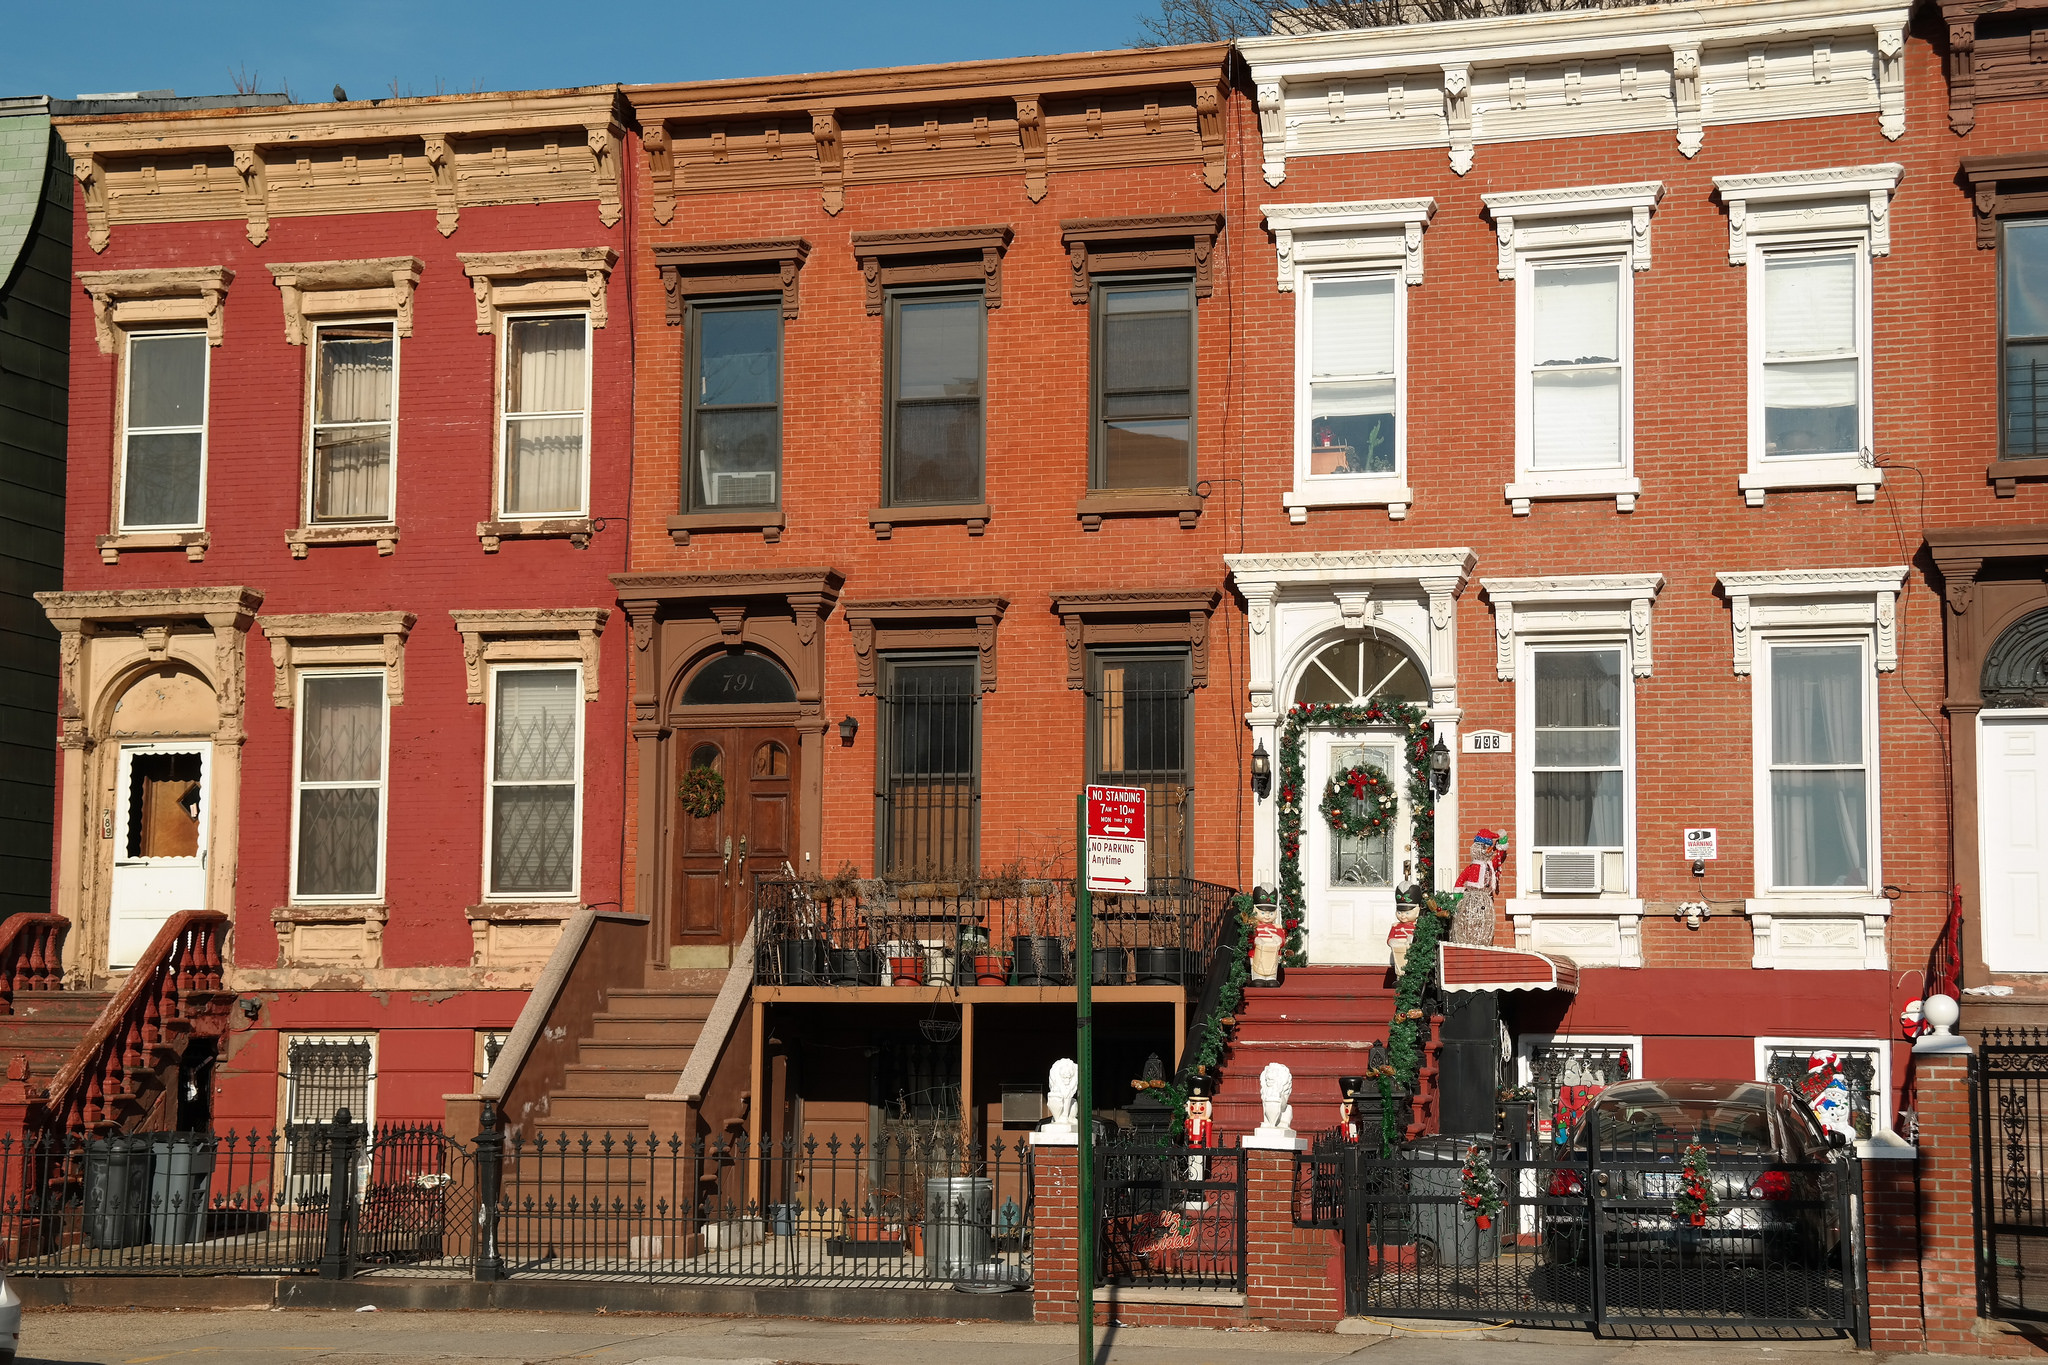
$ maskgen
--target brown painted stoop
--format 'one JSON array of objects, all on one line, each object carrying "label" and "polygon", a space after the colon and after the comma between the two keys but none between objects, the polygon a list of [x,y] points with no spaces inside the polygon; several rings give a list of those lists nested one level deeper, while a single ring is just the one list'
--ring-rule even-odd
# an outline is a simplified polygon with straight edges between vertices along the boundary
[{"label": "brown painted stoop", "polygon": [[735,967],[715,970],[671,970],[654,966],[647,919],[617,912],[582,911],[568,922],[490,1073],[474,1095],[447,1096],[447,1127],[452,1136],[474,1135],[485,1104],[493,1107],[508,1138],[554,1142],[604,1134],[690,1141],[737,1132],[744,1121],[752,1039],[740,1026],[751,987],[752,935],[733,952]]}]

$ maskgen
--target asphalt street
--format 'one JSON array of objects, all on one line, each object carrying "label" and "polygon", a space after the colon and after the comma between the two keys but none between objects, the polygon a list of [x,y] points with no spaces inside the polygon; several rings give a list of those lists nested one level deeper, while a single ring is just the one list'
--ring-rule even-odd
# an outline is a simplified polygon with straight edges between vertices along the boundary
[{"label": "asphalt street", "polygon": [[[472,1365],[548,1365],[579,1360],[624,1365],[994,1365],[1072,1365],[1078,1334],[1070,1327],[977,1323],[844,1323],[791,1319],[734,1319],[482,1312],[347,1312],[277,1309],[142,1311],[51,1309],[28,1315],[18,1365],[275,1365],[285,1361],[337,1365],[393,1365],[397,1362],[465,1361]],[[1097,1365],[1208,1365],[1252,1361],[1284,1365],[1327,1365],[1367,1356],[1371,1365],[1652,1365],[1701,1365],[1830,1365],[1823,1358],[1855,1355],[1845,1341],[1730,1341],[1601,1340],[1579,1331],[1484,1330],[1468,1324],[1412,1324],[1390,1331],[1382,1324],[1353,1321],[1343,1335],[1116,1328],[1099,1331]]]}]

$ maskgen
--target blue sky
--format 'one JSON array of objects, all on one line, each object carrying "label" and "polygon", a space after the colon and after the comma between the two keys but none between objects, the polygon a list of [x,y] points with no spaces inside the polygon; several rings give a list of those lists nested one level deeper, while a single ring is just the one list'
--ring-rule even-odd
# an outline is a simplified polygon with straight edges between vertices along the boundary
[{"label": "blue sky", "polygon": [[1033,0],[1029,2],[894,0],[886,4],[820,0],[732,3],[571,0],[354,0],[321,4],[243,0],[6,0],[5,38],[0,43],[0,94],[82,94],[171,87],[180,95],[229,92],[234,72],[260,73],[263,90],[289,89],[302,100],[325,100],[338,82],[356,99],[405,94],[719,78],[1076,51],[1127,45],[1139,35],[1138,16],[1157,7],[1142,0]]}]

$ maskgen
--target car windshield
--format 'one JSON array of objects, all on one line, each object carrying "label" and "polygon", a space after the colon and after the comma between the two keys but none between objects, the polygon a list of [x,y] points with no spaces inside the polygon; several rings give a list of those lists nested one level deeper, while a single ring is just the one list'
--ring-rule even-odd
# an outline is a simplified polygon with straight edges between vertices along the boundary
[{"label": "car windshield", "polygon": [[1754,1106],[1708,1101],[1665,1100],[1641,1102],[1602,1101],[1596,1105],[1602,1148],[1616,1142],[1641,1143],[1681,1143],[1700,1142],[1714,1145],[1766,1149],[1772,1146],[1768,1114]]}]

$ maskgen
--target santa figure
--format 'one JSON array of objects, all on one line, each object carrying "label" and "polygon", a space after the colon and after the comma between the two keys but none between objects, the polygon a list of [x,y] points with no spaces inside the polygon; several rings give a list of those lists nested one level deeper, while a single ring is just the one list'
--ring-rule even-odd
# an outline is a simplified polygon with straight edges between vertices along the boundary
[{"label": "santa figure", "polygon": [[1456,944],[1487,946],[1493,942],[1495,922],[1494,909],[1499,882],[1499,869],[1506,856],[1507,839],[1491,829],[1481,829],[1474,836],[1471,846],[1471,861],[1459,874],[1453,889],[1464,893],[1452,923],[1450,938]]},{"label": "santa figure", "polygon": [[1255,904],[1253,911],[1254,918],[1249,949],[1252,985],[1277,986],[1279,982],[1281,956],[1287,934],[1280,922],[1278,905],[1273,903]]},{"label": "santa figure", "polygon": [[[1192,1151],[1211,1147],[1213,1134],[1213,1088],[1209,1077],[1198,1075],[1190,1080],[1184,1120],[1185,1145]],[[1199,1182],[1205,1178],[1206,1156],[1191,1155],[1188,1161],[1188,1179]]]}]

